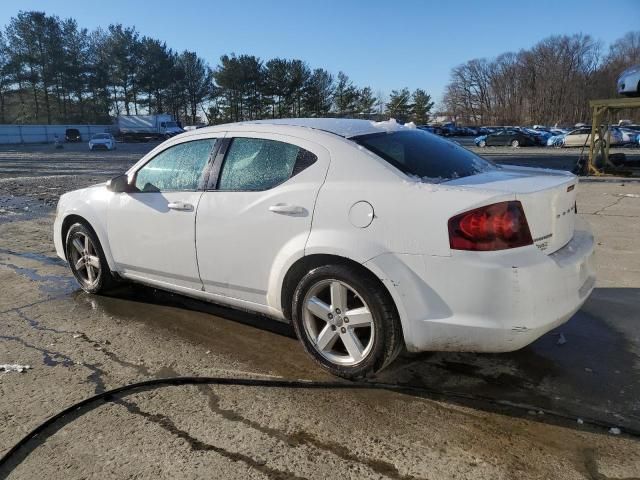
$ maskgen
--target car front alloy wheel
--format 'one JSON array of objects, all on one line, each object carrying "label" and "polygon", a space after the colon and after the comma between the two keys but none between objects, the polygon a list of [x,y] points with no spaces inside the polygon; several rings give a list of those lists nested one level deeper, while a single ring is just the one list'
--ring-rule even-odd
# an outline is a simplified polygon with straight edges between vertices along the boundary
[{"label": "car front alloy wheel", "polygon": [[72,272],[78,283],[83,290],[89,293],[96,293],[103,292],[116,285],[116,280],[111,273],[100,244],[94,232],[83,223],[76,223],[69,230],[66,240],[66,257]]}]

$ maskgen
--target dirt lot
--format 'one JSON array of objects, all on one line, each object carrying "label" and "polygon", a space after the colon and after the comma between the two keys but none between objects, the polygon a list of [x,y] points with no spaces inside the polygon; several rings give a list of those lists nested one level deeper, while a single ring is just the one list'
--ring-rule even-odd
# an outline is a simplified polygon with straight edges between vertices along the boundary
[{"label": "dirt lot", "polygon": [[[581,183],[577,210],[592,226],[597,238],[598,285],[588,304],[565,325],[517,353],[493,355],[439,353],[404,355],[376,380],[413,387],[403,393],[387,390],[301,390],[258,387],[172,386],[119,396],[60,422],[25,449],[0,474],[13,479],[49,478],[305,478],[614,479],[640,479],[640,182]],[[0,456],[35,425],[67,406],[97,392],[144,379],[183,375],[332,380],[307,359],[287,325],[138,286],[124,287],[111,297],[86,295],[78,289],[64,263],[55,257],[51,237],[54,206],[59,193],[113,177],[139,158],[152,145],[122,145],[114,152],[88,153],[83,145],[56,151],[47,146],[0,150],[0,364],[30,364],[28,371],[0,373]],[[517,155],[527,155],[526,164],[570,163],[575,152],[535,150],[511,153],[506,149],[492,153],[518,163]],[[620,436],[607,432],[612,425],[622,429]],[[602,423],[602,427],[591,425],[589,418]]]}]

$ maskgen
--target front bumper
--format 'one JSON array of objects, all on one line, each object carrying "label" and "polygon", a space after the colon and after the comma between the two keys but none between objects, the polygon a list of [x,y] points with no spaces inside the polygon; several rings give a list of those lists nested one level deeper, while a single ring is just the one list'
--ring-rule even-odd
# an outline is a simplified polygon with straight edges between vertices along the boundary
[{"label": "front bumper", "polygon": [[519,349],[529,344],[545,333],[567,321],[584,303],[596,284],[593,261],[594,239],[587,226],[576,230],[571,242],[549,256],[530,247],[498,252],[453,252],[451,257],[444,257],[386,254],[370,261],[376,270],[384,272],[386,286],[391,290],[400,311],[406,346],[409,351],[454,351],[505,352]]},{"label": "front bumper", "polygon": [[63,243],[62,234],[62,225],[63,221],[59,215],[57,215],[54,221],[53,230],[53,237],[55,250],[57,255],[62,259],[66,261],[66,257],[65,250]]}]

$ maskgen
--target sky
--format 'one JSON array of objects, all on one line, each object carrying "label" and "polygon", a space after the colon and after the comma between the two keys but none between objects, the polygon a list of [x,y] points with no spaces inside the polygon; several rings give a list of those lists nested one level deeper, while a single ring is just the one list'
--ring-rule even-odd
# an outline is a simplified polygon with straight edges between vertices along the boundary
[{"label": "sky", "polygon": [[237,0],[233,1],[119,0],[21,0],[17,2],[0,1],[0,25],[4,25],[21,10],[37,10],[64,18],[73,17],[81,27],[92,29],[116,23],[135,27],[140,33],[165,41],[169,47],[179,51],[187,49],[196,52],[213,66],[217,65],[220,56],[229,53],[256,55],[264,60],[275,57],[304,59],[313,68],[322,67],[335,74],[342,69],[359,87],[368,86],[386,93],[398,88],[423,88],[439,101],[452,68],[473,58],[491,58],[501,53],[528,48],[550,35],[584,33],[602,41],[605,48],[628,31],[640,29],[640,0],[617,0],[613,2],[584,0],[530,0],[526,1],[470,0],[439,1],[417,0]]}]

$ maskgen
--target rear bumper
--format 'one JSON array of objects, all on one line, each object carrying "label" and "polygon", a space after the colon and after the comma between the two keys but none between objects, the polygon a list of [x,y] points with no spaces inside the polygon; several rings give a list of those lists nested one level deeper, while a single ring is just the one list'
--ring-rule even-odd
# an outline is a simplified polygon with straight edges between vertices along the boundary
[{"label": "rear bumper", "polygon": [[550,256],[529,247],[499,252],[453,252],[451,257],[385,254],[370,261],[372,269],[382,271],[387,286],[392,293],[400,311],[406,345],[409,351],[456,351],[505,352],[519,349],[529,344],[545,333],[567,321],[585,302],[595,285],[595,273],[593,265],[594,239],[588,227],[576,230],[572,241]]}]

